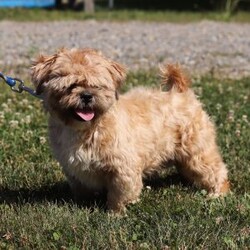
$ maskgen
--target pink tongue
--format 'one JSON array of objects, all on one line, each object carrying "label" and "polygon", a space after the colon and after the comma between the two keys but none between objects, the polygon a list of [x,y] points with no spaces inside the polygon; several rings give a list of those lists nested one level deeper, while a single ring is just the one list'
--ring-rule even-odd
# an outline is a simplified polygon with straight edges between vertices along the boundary
[{"label": "pink tongue", "polygon": [[95,115],[93,111],[76,110],[76,114],[82,118],[83,120],[88,121],[92,120],[94,116]]}]

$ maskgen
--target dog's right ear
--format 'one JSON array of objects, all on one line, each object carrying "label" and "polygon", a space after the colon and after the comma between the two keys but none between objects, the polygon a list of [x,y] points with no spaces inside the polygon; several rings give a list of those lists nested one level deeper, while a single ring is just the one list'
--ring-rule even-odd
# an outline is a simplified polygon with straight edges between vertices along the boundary
[{"label": "dog's right ear", "polygon": [[44,89],[46,82],[48,82],[50,78],[52,70],[52,66],[55,62],[58,56],[58,54],[53,54],[55,55],[49,56],[40,55],[37,59],[33,64],[31,68],[31,75],[32,81],[36,89],[36,92],[37,94],[41,94],[44,90]]},{"label": "dog's right ear", "polygon": [[122,65],[116,62],[112,61],[110,63],[109,71],[113,79],[117,89],[120,88],[120,87],[124,81],[126,77],[126,70],[125,66]]}]

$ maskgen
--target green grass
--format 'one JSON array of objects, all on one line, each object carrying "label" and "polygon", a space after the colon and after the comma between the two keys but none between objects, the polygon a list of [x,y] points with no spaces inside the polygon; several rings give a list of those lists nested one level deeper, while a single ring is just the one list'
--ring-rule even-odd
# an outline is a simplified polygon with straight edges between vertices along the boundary
[{"label": "green grass", "polygon": [[[249,120],[250,116],[249,87],[250,79],[246,79],[234,81],[218,80],[211,78],[194,79],[193,87],[203,103],[204,107],[214,120],[218,128],[218,140],[224,160],[228,164],[230,180],[232,184],[232,193],[225,198],[213,199],[207,199],[206,192],[189,186],[178,176],[173,168],[169,169],[166,173],[157,180],[153,180],[146,183],[151,189],[145,187],[139,203],[129,206],[126,217],[115,217],[108,214],[105,209],[103,200],[87,201],[79,205],[73,203],[70,191],[59,166],[52,158],[47,142],[47,133],[46,116],[42,110],[40,101],[25,94],[16,94],[11,92],[8,87],[0,82],[1,91],[0,100],[0,249],[135,249],[177,249],[247,249],[250,244],[250,193],[250,174],[249,170],[250,160],[250,137]],[[139,72],[129,75],[125,90],[139,84],[154,85],[159,80],[152,73]],[[27,78],[25,74],[17,76]]]},{"label": "green grass", "polygon": [[177,22],[181,23],[190,22],[194,22],[204,20],[228,21],[243,22],[250,22],[250,12],[239,12],[231,16],[226,13],[214,12],[185,12],[163,11],[153,11],[131,10],[116,10],[112,11],[106,10],[97,10],[95,14],[91,15],[85,13],[81,11],[76,11],[66,10],[62,11],[56,10],[34,9],[26,9],[15,8],[11,9],[0,9],[0,20],[28,21],[45,21],[68,20],[83,20],[94,19],[98,20],[119,21],[139,20],[142,21],[170,22]]}]

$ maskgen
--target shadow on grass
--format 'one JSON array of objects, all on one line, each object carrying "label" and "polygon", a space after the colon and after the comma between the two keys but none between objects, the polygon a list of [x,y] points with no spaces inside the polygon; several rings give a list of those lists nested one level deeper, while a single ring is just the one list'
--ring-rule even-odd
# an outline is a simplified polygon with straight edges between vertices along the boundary
[{"label": "shadow on grass", "polygon": [[[48,186],[43,186],[39,188],[35,189],[21,188],[16,190],[12,190],[8,188],[0,188],[0,204],[19,204],[21,205],[26,203],[33,204],[37,203],[50,202],[55,203],[59,205],[70,204],[79,206],[79,207],[91,209],[98,207],[102,210],[106,210],[106,193],[97,194],[89,199],[84,199],[80,202],[75,202],[69,186],[66,181],[62,181]],[[189,185],[180,175],[176,173],[172,173],[163,176],[155,175],[149,178],[144,181],[144,186],[150,186],[151,188],[156,190],[162,188],[169,187],[173,185],[180,185],[185,186]]]},{"label": "shadow on grass", "polygon": [[35,189],[21,188],[16,190],[12,190],[8,188],[0,188],[0,204],[4,203],[10,205],[15,204],[22,205],[27,203],[32,204],[49,202],[50,203],[54,203],[60,206],[67,204],[72,205],[76,205],[83,208],[93,209],[97,207],[101,209],[105,209],[105,195],[96,195],[92,197],[94,198],[89,199],[85,199],[80,202],[75,201],[69,186],[67,182],[63,181],[64,182],[59,182],[52,185],[47,186],[43,186],[39,188]]},{"label": "shadow on grass", "polygon": [[69,187],[67,183],[65,182],[59,182],[52,185],[39,187],[40,188],[34,189],[22,188],[13,190],[8,188],[0,188],[1,195],[0,199],[0,203],[6,203],[10,204],[15,203],[37,203],[45,201],[66,202],[71,202],[72,198],[71,192]]},{"label": "shadow on grass", "polygon": [[179,185],[184,186],[189,186],[190,188],[191,184],[189,182],[178,173],[171,173],[173,174],[168,174],[163,176],[155,175],[144,180],[144,186],[150,186],[153,190],[157,190],[161,188],[165,188],[169,187],[173,185],[175,186]]}]

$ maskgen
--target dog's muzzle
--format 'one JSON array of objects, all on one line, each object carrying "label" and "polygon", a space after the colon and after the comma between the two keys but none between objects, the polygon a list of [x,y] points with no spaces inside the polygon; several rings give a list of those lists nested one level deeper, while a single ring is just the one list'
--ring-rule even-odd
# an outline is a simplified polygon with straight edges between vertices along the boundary
[{"label": "dog's muzzle", "polygon": [[81,96],[80,99],[81,97],[82,102],[86,105],[90,104],[93,100],[93,95],[92,94],[88,92],[84,92]]}]

